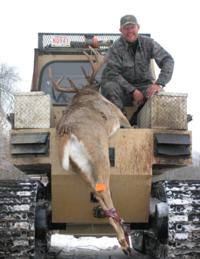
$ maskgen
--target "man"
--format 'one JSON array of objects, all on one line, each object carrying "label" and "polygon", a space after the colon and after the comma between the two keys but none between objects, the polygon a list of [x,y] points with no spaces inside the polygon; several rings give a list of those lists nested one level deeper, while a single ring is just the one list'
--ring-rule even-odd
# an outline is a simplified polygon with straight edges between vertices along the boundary
[{"label": "man", "polygon": [[[138,34],[140,27],[135,16],[131,15],[124,15],[120,21],[120,27],[121,37],[114,42],[113,46],[109,49],[108,56],[108,61],[102,75],[102,81],[101,90],[103,95],[122,110],[125,105],[130,105],[134,103],[139,107],[138,110],[142,107],[148,97],[149,97],[160,91],[170,80],[172,76],[174,64],[173,59],[169,53],[155,41],[151,37],[143,36]],[[150,62],[153,58],[160,69],[159,77],[155,80],[153,77]],[[135,117],[134,122],[135,124]]]}]

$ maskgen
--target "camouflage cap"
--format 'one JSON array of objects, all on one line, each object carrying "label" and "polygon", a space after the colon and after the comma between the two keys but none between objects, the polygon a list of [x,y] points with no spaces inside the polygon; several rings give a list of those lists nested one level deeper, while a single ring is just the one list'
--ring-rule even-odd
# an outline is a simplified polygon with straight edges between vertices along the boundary
[{"label": "camouflage cap", "polygon": [[123,16],[120,20],[120,27],[122,27],[129,24],[138,24],[136,17],[133,15],[127,15]]}]

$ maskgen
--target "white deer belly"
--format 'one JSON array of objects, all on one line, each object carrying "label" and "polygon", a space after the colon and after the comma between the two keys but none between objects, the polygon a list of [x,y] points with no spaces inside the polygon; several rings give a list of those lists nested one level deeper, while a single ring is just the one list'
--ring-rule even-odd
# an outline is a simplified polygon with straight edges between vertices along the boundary
[{"label": "white deer belly", "polygon": [[81,171],[87,174],[91,174],[92,173],[92,169],[90,157],[84,145],[76,136],[72,134],[70,137],[70,138],[64,146],[62,162],[62,165],[65,170],[69,170],[70,166],[69,158],[71,158],[76,165],[81,169]]}]

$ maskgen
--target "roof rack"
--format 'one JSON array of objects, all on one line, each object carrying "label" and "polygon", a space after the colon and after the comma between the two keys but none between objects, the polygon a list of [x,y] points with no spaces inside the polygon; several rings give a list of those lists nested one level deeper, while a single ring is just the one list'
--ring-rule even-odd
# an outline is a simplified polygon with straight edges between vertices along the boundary
[{"label": "roof rack", "polygon": [[115,40],[119,38],[120,34],[118,33],[109,33],[111,34],[105,33],[38,33],[38,48],[41,50],[52,48],[83,48],[93,44],[95,46],[93,47],[103,48],[107,48],[112,45],[112,44]]}]

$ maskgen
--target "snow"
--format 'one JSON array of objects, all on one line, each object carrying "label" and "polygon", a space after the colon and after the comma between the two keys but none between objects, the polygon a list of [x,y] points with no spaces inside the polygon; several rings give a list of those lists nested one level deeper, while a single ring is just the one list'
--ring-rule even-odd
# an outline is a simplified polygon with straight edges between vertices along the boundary
[{"label": "snow", "polygon": [[184,200],[180,199],[168,199],[168,204],[171,205],[175,204],[178,205],[187,205],[192,203],[192,197],[190,200],[189,198]]},{"label": "snow", "polygon": [[26,204],[21,204],[23,205],[14,205],[13,207],[13,211],[29,211],[30,209],[30,205]]},{"label": "snow", "polygon": [[176,233],[175,235],[175,239],[180,240],[187,240],[188,238],[188,233]]},{"label": "snow", "polygon": [[29,230],[30,228],[30,224],[26,222],[15,222],[15,224],[13,226],[14,229],[19,229],[26,230],[24,229]]},{"label": "snow", "polygon": [[163,202],[161,202],[157,204],[157,209],[158,217],[161,218],[166,217],[168,214],[168,207],[167,203]]},{"label": "snow", "polygon": [[174,222],[172,223],[177,222],[188,222],[188,216],[186,215],[175,215],[170,217],[170,222]]},{"label": "snow", "polygon": [[19,193],[18,191],[16,195],[21,196],[31,196],[31,192],[27,191],[19,191]]},{"label": "snow", "polygon": [[65,247],[65,250],[70,251],[70,250],[74,250],[78,247],[80,249],[86,249],[97,251],[99,250],[112,249],[119,246],[117,239],[112,237],[81,237],[77,238],[72,235],[57,234],[53,234],[51,237],[51,246],[54,247]]}]

